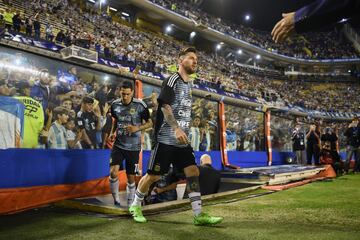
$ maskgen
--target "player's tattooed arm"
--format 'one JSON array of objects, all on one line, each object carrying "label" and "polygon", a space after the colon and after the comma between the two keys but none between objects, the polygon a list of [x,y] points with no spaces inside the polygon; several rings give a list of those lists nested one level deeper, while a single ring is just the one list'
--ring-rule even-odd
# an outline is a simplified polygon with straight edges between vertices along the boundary
[{"label": "player's tattooed arm", "polygon": [[178,123],[175,118],[172,110],[171,106],[167,104],[164,104],[161,109],[164,115],[165,122],[169,124],[174,130],[178,128],[179,127]]},{"label": "player's tattooed arm", "polygon": [[171,126],[175,133],[175,136],[177,140],[180,144],[189,144],[189,141],[186,134],[185,133],[179,126],[178,123],[175,118],[171,107],[167,104],[164,104],[161,109],[164,115],[165,122],[167,123]]}]

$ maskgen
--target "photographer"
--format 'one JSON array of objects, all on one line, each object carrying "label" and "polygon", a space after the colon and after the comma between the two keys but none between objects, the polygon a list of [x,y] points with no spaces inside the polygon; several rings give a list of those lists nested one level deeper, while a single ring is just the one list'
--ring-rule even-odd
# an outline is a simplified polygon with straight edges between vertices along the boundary
[{"label": "photographer", "polygon": [[347,139],[346,154],[346,159],[344,169],[346,174],[347,173],[348,173],[350,166],[350,161],[353,155],[354,155],[355,161],[355,165],[354,172],[359,172],[360,170],[360,162],[359,164],[360,158],[360,154],[359,145],[360,147],[359,137],[360,133],[359,132],[359,120],[358,118],[354,118],[348,127],[348,128],[344,134],[344,135]]},{"label": "photographer", "polygon": [[301,127],[299,123],[296,123],[295,128],[292,133],[291,137],[293,144],[293,151],[295,152],[296,156],[296,163],[299,164],[305,164],[304,161],[303,151],[305,150],[305,135],[303,131],[302,132]]},{"label": "photographer", "polygon": [[311,123],[310,128],[306,135],[306,148],[307,160],[307,164],[310,165],[312,164],[312,159],[314,156],[314,163],[315,165],[319,165],[320,150],[320,136],[321,138],[320,128],[318,125],[312,124]]}]

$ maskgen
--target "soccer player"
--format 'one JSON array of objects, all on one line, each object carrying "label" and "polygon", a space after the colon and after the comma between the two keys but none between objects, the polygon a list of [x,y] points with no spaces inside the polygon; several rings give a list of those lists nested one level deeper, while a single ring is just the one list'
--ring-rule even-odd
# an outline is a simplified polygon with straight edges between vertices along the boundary
[{"label": "soccer player", "polygon": [[146,104],[142,101],[133,97],[134,92],[134,88],[131,82],[126,81],[122,85],[120,90],[121,98],[114,101],[111,106],[111,115],[115,120],[112,126],[111,132],[109,137],[112,141],[115,140],[112,150],[110,162],[110,179],[109,177],[111,191],[114,199],[114,203],[116,206],[120,206],[119,193],[119,185],[118,174],[120,167],[123,169],[122,163],[124,159],[126,164],[127,184],[127,196],[128,206],[131,204],[134,198],[136,186],[135,185],[135,176],[137,169],[139,159],[139,155],[141,147],[141,131],[146,129],[152,127],[152,122],[150,118],[150,114]]},{"label": "soccer player", "polygon": [[160,175],[167,173],[171,162],[179,171],[183,170],[185,174],[187,182],[187,189],[194,215],[194,225],[210,225],[220,223],[223,219],[220,217],[212,217],[201,211],[201,197],[199,183],[199,171],[196,165],[194,153],[187,136],[190,127],[192,99],[190,79],[189,76],[195,72],[197,65],[197,57],[195,48],[187,48],[180,52],[178,60],[179,70],[163,82],[161,92],[158,98],[158,107],[155,126],[154,136],[155,144],[148,166],[147,174],[141,179],[136,192],[134,201],[129,209],[135,221],[142,223],[147,221],[142,213],[141,204],[150,185],[160,179]]}]

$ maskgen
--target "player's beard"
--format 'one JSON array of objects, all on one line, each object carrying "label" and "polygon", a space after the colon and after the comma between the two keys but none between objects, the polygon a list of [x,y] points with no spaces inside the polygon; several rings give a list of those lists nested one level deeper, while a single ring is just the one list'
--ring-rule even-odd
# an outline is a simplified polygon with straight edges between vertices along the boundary
[{"label": "player's beard", "polygon": [[184,69],[187,74],[190,75],[196,72],[196,68],[193,69],[190,65],[188,66],[184,66]]}]

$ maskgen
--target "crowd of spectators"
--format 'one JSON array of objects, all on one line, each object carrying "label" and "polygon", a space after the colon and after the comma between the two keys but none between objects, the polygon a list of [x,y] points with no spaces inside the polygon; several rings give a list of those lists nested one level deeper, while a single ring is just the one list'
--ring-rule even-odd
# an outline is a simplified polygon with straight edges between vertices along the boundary
[{"label": "crowd of spectators", "polygon": [[[119,97],[118,82],[111,80],[104,82],[104,74],[102,73],[46,59],[2,48],[0,56],[0,96],[8,96],[18,98],[26,104],[25,117],[28,122],[25,126],[24,139],[22,147],[63,149],[72,148],[106,148],[106,137],[110,130],[111,124],[109,113],[110,102]],[[34,129],[33,125],[42,127]],[[26,140],[32,138],[31,142]],[[34,114],[36,108],[36,116]]]}]

